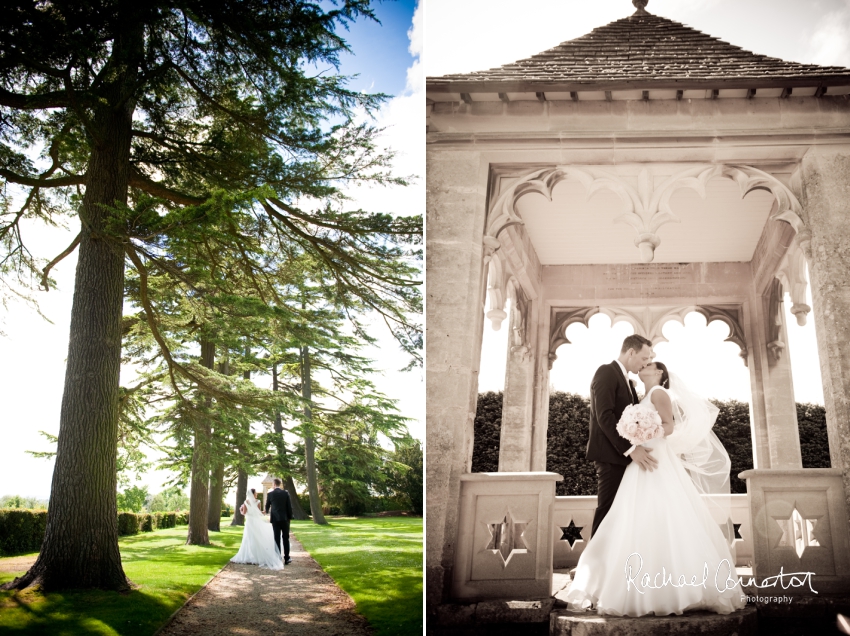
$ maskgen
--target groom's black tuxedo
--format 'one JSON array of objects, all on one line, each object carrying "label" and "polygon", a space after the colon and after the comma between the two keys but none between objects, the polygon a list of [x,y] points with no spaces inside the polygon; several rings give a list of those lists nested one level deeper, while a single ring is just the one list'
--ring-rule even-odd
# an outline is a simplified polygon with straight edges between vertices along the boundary
[{"label": "groom's black tuxedo", "polygon": [[596,461],[627,465],[632,460],[623,454],[631,447],[631,443],[617,433],[616,428],[622,414],[626,407],[637,402],[637,395],[634,389],[627,381],[617,362],[600,366],[593,378],[591,386],[590,420],[589,437],[585,459]]},{"label": "groom's black tuxedo", "polygon": [[283,554],[285,562],[290,560],[290,543],[289,539],[290,521],[293,515],[291,500],[288,492],[279,488],[276,488],[268,492],[266,499],[265,510],[268,513],[271,508],[270,520],[273,530],[275,543],[279,553],[281,546],[281,535],[283,539],[283,546],[284,550]]},{"label": "groom's black tuxedo", "polygon": [[631,443],[617,433],[616,426],[625,408],[638,402],[637,395],[632,385],[628,382],[616,359],[609,364],[600,366],[591,382],[589,435],[586,458],[596,462],[598,486],[598,501],[592,528],[593,535],[610,508],[627,466],[632,460],[624,454],[631,447]]}]

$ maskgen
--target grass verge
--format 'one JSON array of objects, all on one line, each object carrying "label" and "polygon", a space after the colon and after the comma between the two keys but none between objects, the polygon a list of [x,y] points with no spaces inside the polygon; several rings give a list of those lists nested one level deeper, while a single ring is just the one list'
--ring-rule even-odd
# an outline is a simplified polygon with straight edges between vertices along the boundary
[{"label": "grass verge", "polygon": [[366,617],[379,636],[421,635],[423,627],[423,518],[387,517],[383,518],[331,518],[327,526],[316,525],[309,521],[292,521],[291,530],[305,548],[339,586],[353,598],[360,613]]},{"label": "grass verge", "polygon": [[[150,636],[233,556],[241,542],[242,528],[225,527],[220,533],[210,532],[212,546],[188,546],[184,544],[187,530],[185,526],[122,538],[119,542],[125,574],[140,587],[126,594],[102,591],[79,591],[43,594],[31,588],[20,592],[0,591],[0,633],[19,635],[49,634],[53,636],[101,635],[108,636]],[[0,572],[0,585],[21,575],[21,572]]]}]

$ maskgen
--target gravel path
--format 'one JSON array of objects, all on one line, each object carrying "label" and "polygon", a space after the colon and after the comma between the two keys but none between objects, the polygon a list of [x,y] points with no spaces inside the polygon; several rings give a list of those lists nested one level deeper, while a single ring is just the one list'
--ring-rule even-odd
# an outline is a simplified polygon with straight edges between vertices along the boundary
[{"label": "gravel path", "polygon": [[256,566],[230,563],[204,588],[191,599],[156,636],[221,636],[225,635],[246,636],[302,635],[307,636],[367,636],[372,633],[366,620],[354,611],[354,601],[327,575],[296,539],[290,537],[292,563],[282,571],[270,571]]},{"label": "gravel path", "polygon": [[30,569],[37,559],[37,555],[30,556],[8,557],[0,559],[0,572],[24,572]]}]

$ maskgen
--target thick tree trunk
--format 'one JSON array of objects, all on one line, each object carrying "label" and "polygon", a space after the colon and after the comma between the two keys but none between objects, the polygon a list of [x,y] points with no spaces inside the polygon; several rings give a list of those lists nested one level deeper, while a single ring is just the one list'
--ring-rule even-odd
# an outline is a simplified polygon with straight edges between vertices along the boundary
[{"label": "thick tree trunk", "polygon": [[[231,526],[244,526],[245,518],[239,509],[246,499],[247,493],[247,485],[248,475],[245,469],[240,465],[237,472],[237,477],[236,500]],[[238,448],[237,462],[244,462],[244,449]],[[250,371],[243,371],[243,379],[250,380]],[[246,433],[249,432],[250,423],[246,422]],[[249,349],[247,353],[251,353]]]},{"label": "thick tree trunk", "polygon": [[210,475],[209,497],[208,518],[208,531],[220,532],[220,525],[222,506],[223,491],[224,465],[220,462],[216,462]]},{"label": "thick tree trunk", "polygon": [[[40,553],[30,571],[4,587],[19,588],[40,584],[45,591],[75,588],[129,589],[118,547],[116,495],[117,483],[116,469],[118,418],[118,396],[121,350],[121,324],[124,284],[124,253],[121,243],[108,237],[110,217],[127,202],[130,167],[131,128],[134,106],[132,98],[118,107],[103,104],[94,111],[92,131],[97,137],[89,158],[85,193],[80,207],[81,233],[70,324],[70,334],[55,467],[52,482],[45,533]],[[122,90],[135,79],[143,36],[141,29],[128,28],[116,38],[111,59],[116,71],[105,91],[110,103],[119,103]]]},{"label": "thick tree trunk", "polygon": [[[291,475],[291,469],[286,452],[285,443],[283,437],[283,429],[280,411],[276,409],[274,423],[275,441],[277,449],[279,471],[280,475],[284,478],[286,490],[289,492],[293,510],[293,519],[298,520],[307,520],[309,517],[302,507],[298,498],[296,488]],[[278,391],[279,385],[278,381],[277,364],[272,365],[273,377],[273,391]]]},{"label": "thick tree trunk", "polygon": [[285,486],[290,495],[293,511],[293,519],[298,520],[305,520],[309,519],[309,515],[304,510],[298,498],[295,484],[291,475],[287,475],[285,478]]},{"label": "thick tree trunk", "polygon": [[327,524],[321,507],[315,460],[315,445],[312,424],[311,393],[311,376],[309,348],[304,346],[301,353],[302,396],[305,402],[304,413],[304,430],[305,454],[308,488],[312,516],[314,523],[323,525]]},{"label": "thick tree trunk", "polygon": [[[201,417],[194,424],[194,440],[191,476],[190,509],[187,540],[188,545],[210,545],[207,523],[209,505],[209,487],[211,432],[210,420],[206,417]],[[201,364],[212,370],[215,356],[215,344],[209,341],[201,340]]]},{"label": "thick tree trunk", "polygon": [[237,480],[236,499],[233,516],[230,526],[244,526],[245,520],[244,515],[241,513],[240,508],[247,496],[247,485],[248,477],[247,472],[243,469],[239,467],[237,475]]}]

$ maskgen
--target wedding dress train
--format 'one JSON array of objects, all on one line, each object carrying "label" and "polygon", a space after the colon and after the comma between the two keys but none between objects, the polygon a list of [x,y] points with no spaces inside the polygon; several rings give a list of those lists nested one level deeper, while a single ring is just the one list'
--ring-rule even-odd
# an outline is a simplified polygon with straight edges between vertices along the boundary
[{"label": "wedding dress train", "polygon": [[[581,556],[566,599],[571,610],[584,610],[594,607],[599,614],[629,616],[681,614],[685,611],[700,609],[727,614],[745,606],[746,600],[736,576],[734,560],[720,527],[715,521],[678,456],[669,449],[667,438],[657,438],[645,443],[659,464],[654,471],[644,471],[634,462],[628,465],[612,506]],[[647,393],[641,403],[654,408],[649,398],[654,390],[665,390],[657,385]]]},{"label": "wedding dress train", "polygon": [[276,545],[274,539],[272,526],[258,508],[257,500],[249,493],[245,503],[247,510],[245,516],[245,522],[241,545],[239,551],[230,561],[237,563],[250,564],[256,564],[261,567],[281,571],[284,567],[281,554]]}]

